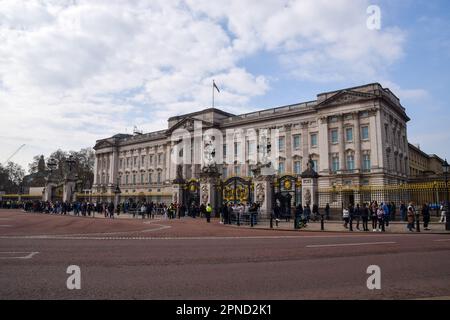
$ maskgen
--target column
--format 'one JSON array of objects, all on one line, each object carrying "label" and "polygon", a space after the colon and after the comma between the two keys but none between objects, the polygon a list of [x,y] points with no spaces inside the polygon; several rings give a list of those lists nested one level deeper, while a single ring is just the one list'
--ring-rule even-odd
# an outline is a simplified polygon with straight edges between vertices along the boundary
[{"label": "column", "polygon": [[94,176],[93,187],[97,185],[99,183],[97,179],[98,175],[98,155],[96,152],[95,157],[94,168],[93,173],[94,171]]},{"label": "column", "polygon": [[309,139],[310,139],[308,133],[308,121],[303,121],[305,122],[301,122],[302,133],[301,133],[302,153],[302,168],[306,168],[307,167],[309,152],[308,153],[309,147],[308,149]]},{"label": "column", "polygon": [[119,157],[117,148],[114,148],[113,151],[110,156],[110,182],[113,186],[114,185],[117,183],[118,171],[118,165]]},{"label": "column", "polygon": [[360,131],[360,127],[359,112],[356,112],[353,114],[355,118],[354,121],[354,134],[355,154],[355,167],[357,173],[361,170],[361,144]]},{"label": "column", "polygon": [[344,115],[341,114],[338,118],[339,118],[339,166],[341,171],[346,170],[345,148],[345,142],[344,123]]},{"label": "column", "polygon": [[319,159],[320,163],[319,165],[320,171],[328,171],[329,169],[329,152],[328,129],[328,119],[327,117],[323,117],[319,119],[319,154],[320,158]]},{"label": "column", "polygon": [[286,157],[285,170],[287,172],[293,172],[292,153],[292,124],[287,124],[284,126],[285,132],[285,153]]}]

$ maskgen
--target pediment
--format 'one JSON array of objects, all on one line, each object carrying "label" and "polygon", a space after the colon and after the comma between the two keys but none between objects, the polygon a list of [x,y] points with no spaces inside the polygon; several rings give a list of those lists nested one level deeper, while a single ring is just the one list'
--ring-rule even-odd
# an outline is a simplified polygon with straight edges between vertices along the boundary
[{"label": "pediment", "polygon": [[373,94],[369,93],[362,92],[350,90],[343,90],[328,98],[317,105],[316,108],[320,108],[324,107],[340,105],[353,103],[361,101],[364,101],[376,98],[377,96]]},{"label": "pediment", "polygon": [[194,122],[202,121],[202,127],[205,128],[209,128],[213,126],[213,124],[209,122],[203,120],[195,119],[190,117],[186,117],[181,120],[172,126],[171,128],[167,130],[167,134],[170,134],[174,131],[178,129],[184,129],[188,131],[193,131],[194,129]]},{"label": "pediment", "polygon": [[102,149],[105,148],[109,148],[114,146],[111,142],[104,140],[102,140],[97,142],[93,149],[96,150]]}]

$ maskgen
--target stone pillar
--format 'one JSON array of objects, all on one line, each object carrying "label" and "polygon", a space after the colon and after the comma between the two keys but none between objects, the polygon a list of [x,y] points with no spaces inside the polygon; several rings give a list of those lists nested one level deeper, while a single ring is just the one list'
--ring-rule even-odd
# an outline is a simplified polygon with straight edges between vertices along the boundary
[{"label": "stone pillar", "polygon": [[302,182],[302,205],[308,205],[312,207],[313,203],[319,205],[318,200],[318,179],[319,175],[314,171],[311,157],[310,155],[307,164],[307,169],[301,174]]},{"label": "stone pillar", "polygon": [[286,159],[285,168],[285,172],[293,173],[292,152],[292,125],[287,123],[284,127],[285,131],[285,151]]},{"label": "stone pillar", "polygon": [[44,188],[43,201],[51,201],[52,197],[52,188],[57,186],[56,183],[52,182],[47,182]]},{"label": "stone pillar", "polygon": [[255,202],[260,205],[261,215],[263,217],[270,217],[272,210],[273,196],[272,191],[271,181],[273,181],[273,175],[269,175],[265,176],[261,175],[256,177],[255,181],[254,196]]},{"label": "stone pillar", "polygon": [[319,153],[320,157],[319,161],[320,161],[319,167],[321,171],[328,172],[329,168],[329,152],[328,129],[328,119],[327,117],[323,117],[319,119]]},{"label": "stone pillar", "polygon": [[345,141],[344,122],[344,116],[340,114],[339,119],[339,169],[342,171],[346,170],[345,148]]},{"label": "stone pillar", "polygon": [[355,119],[354,120],[354,135],[355,155],[355,166],[356,172],[360,172],[362,167],[361,164],[361,148],[360,127],[359,112],[355,112],[353,115]]},{"label": "stone pillar", "polygon": [[308,126],[309,122],[307,121],[303,122],[301,122],[302,133],[301,133],[302,153],[302,168],[306,168],[308,160],[308,153],[309,155],[308,149],[309,141],[310,139],[308,133]]},{"label": "stone pillar", "polygon": [[97,180],[98,176],[98,156],[96,153],[95,157],[94,168],[93,173],[94,171],[94,176],[93,187],[97,185],[100,182]]},{"label": "stone pillar", "polygon": [[184,201],[183,196],[183,185],[174,183],[172,186],[172,203],[177,203],[181,205],[182,205]]},{"label": "stone pillar", "polygon": [[219,214],[220,207],[218,190],[220,173],[215,172],[208,173],[202,173],[200,181],[200,203],[205,205],[210,204],[215,215]]},{"label": "stone pillar", "polygon": [[302,204],[311,206],[311,210],[313,204],[318,204],[319,206],[318,199],[318,178],[316,177],[308,177],[306,178],[302,178]]},{"label": "stone pillar", "polygon": [[63,197],[62,201],[65,202],[72,202],[73,200],[73,195],[75,191],[75,180],[71,179],[67,179],[64,181],[63,190]]}]

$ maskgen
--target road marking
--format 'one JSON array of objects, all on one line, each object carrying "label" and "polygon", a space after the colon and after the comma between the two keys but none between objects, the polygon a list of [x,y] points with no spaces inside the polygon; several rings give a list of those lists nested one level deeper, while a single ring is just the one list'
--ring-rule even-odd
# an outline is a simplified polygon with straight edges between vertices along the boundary
[{"label": "road marking", "polygon": [[0,227],[12,227],[12,225],[0,225]]},{"label": "road marking", "polygon": [[0,218],[0,220],[4,221],[6,220],[10,221],[8,220],[12,220],[14,219],[6,218]]},{"label": "road marking", "polygon": [[306,248],[311,248],[324,247],[328,247],[347,246],[357,246],[364,245],[383,244],[394,244],[397,242],[368,242],[364,243],[351,243],[337,244],[333,244],[315,245],[307,245]]},{"label": "road marking", "polygon": [[[35,255],[39,253],[40,252],[0,252],[0,260],[1,259],[30,259]],[[19,253],[19,256],[1,256],[2,255],[12,255],[10,254],[18,255]],[[27,254],[28,255],[23,255],[23,254]]]},{"label": "road marking", "polygon": [[438,239],[433,241],[436,241],[437,242],[450,241],[450,237],[449,239]]}]

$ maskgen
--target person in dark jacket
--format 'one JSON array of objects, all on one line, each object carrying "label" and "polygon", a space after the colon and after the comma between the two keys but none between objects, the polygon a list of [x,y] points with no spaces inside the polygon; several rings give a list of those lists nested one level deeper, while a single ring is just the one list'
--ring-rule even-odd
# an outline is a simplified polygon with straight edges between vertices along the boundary
[{"label": "person in dark jacket", "polygon": [[295,229],[297,229],[299,228],[299,224],[301,220],[303,215],[303,210],[302,205],[301,203],[297,205],[295,212]]},{"label": "person in dark jacket", "polygon": [[224,204],[221,211],[222,215],[223,222],[224,224],[228,224],[228,207],[227,203],[224,203]]},{"label": "person in dark jacket", "polygon": [[363,227],[363,231],[369,231],[368,226],[369,213],[369,209],[367,207],[366,203],[364,203],[362,208],[360,212],[362,220]]},{"label": "person in dark jacket", "polygon": [[330,218],[330,208],[329,203],[326,203],[325,210],[325,214],[326,220],[329,220]]},{"label": "person in dark jacket", "polygon": [[359,230],[360,230],[359,227],[361,216],[361,209],[359,205],[359,202],[354,209],[354,219],[356,219],[356,229]]},{"label": "person in dark jacket", "polygon": [[400,211],[401,219],[402,221],[406,221],[407,219],[407,208],[404,202],[402,200],[400,206]]},{"label": "person in dark jacket", "polygon": [[422,207],[422,213],[424,225],[424,230],[431,230],[428,227],[428,225],[430,221],[430,211],[429,207],[427,203],[425,203]]}]

